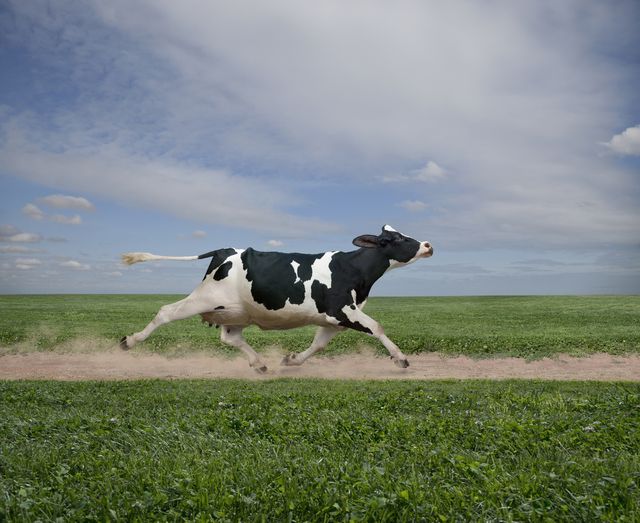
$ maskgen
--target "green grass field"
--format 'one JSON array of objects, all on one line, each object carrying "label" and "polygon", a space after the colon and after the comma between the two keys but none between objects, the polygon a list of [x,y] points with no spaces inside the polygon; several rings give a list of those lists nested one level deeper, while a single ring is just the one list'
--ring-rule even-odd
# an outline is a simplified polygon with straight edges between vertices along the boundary
[{"label": "green grass field", "polygon": [[[382,323],[387,333],[407,354],[428,351],[476,356],[514,355],[535,358],[561,353],[576,355],[603,352],[618,354],[640,352],[640,296],[576,296],[572,297],[502,297],[372,298],[366,308],[367,313]],[[164,295],[48,295],[44,296],[0,296],[0,344],[4,353],[21,350],[55,350],[74,338],[99,338],[117,343],[121,336],[141,330],[154,316],[159,307],[183,297]],[[197,350],[235,351],[221,344],[216,330],[205,327],[198,317],[173,323],[162,327],[135,349],[164,353]],[[253,326],[246,331],[246,338],[258,351],[275,344],[288,351],[302,351],[313,337],[313,327],[286,331],[263,332]],[[369,343],[381,354],[385,350],[377,341],[360,333],[345,332],[332,341],[326,352],[332,354],[354,350],[360,344]]]},{"label": "green grass field", "polygon": [[[526,381],[374,382],[281,379],[255,382],[229,380],[96,382],[0,382],[0,521],[632,521],[640,521],[640,383],[574,383]],[[514,355],[534,358],[561,353],[580,355],[597,352],[640,353],[640,297],[480,297],[476,298],[373,298],[367,308],[406,353],[429,351],[477,356]],[[3,354],[26,351],[62,351],[100,339],[104,348],[147,324],[161,305],[179,298],[175,296],[0,296],[0,366]],[[135,350],[175,354],[194,350],[236,352],[221,345],[215,331],[192,319],[164,326]],[[267,333],[251,327],[246,338],[259,350],[275,345],[294,351],[305,349],[313,335],[313,328]],[[358,333],[343,333],[329,347],[330,354],[352,351],[365,342],[384,352],[376,341]]]},{"label": "green grass field", "polygon": [[158,520],[227,521],[640,521],[640,384],[509,382],[347,382],[278,380],[258,382],[221,381],[63,382],[0,382],[0,521],[154,521]]}]

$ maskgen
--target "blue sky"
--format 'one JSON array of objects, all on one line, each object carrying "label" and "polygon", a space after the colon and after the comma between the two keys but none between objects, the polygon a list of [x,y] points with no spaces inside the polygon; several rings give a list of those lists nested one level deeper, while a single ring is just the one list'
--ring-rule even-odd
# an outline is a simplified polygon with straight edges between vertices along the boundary
[{"label": "blue sky", "polygon": [[377,232],[384,223],[435,246],[435,257],[387,274],[373,289],[379,295],[535,294],[640,293],[640,38],[635,21],[640,19],[640,4],[632,1],[500,2],[358,1],[354,2],[78,1],[0,3],[0,292],[190,292],[207,268],[203,263],[151,263],[123,268],[119,253],[135,250],[185,256],[227,246],[305,252],[351,249],[352,237]]}]

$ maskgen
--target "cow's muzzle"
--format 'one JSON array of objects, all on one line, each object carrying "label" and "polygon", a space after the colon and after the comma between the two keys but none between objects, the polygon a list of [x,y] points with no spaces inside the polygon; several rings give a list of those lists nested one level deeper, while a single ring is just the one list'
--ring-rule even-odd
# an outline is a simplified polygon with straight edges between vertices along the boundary
[{"label": "cow's muzzle", "polygon": [[432,256],[434,251],[432,246],[429,242],[425,241],[426,242],[422,242],[421,247],[424,251],[421,255],[421,257],[423,257],[427,258]]}]

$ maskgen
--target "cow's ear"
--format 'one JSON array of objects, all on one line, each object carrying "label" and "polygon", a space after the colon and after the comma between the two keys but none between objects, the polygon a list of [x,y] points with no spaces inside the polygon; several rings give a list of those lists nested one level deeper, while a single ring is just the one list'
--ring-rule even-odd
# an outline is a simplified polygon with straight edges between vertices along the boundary
[{"label": "cow's ear", "polygon": [[377,236],[373,235],[362,235],[353,239],[352,243],[358,247],[369,248],[374,248],[379,246],[379,240]]}]

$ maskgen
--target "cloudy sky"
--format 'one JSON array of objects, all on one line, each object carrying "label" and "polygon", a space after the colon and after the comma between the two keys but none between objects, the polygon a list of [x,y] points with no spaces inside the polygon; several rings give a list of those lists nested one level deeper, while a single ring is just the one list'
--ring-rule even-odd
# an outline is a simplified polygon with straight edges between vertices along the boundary
[{"label": "cloudy sky", "polygon": [[191,255],[226,246],[305,252],[350,249],[353,236],[377,232],[385,222],[406,234],[434,243],[435,257],[386,275],[373,290],[379,295],[640,293],[640,88],[640,4],[634,1],[446,2],[357,0],[353,2],[136,0],[3,1],[0,7],[0,292],[189,292],[201,278],[207,263],[149,263],[126,268],[119,265],[120,252],[139,250],[172,255]]}]

